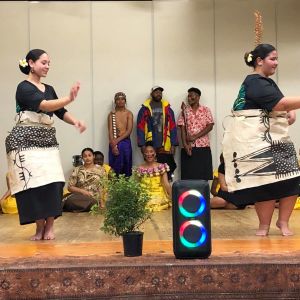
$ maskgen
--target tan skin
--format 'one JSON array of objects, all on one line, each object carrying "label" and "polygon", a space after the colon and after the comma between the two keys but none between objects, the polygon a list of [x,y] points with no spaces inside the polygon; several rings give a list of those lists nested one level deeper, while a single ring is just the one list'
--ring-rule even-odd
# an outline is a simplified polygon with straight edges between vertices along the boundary
[{"label": "tan skin", "polygon": [[[143,154],[145,162],[141,165],[141,167],[146,168],[154,168],[159,166],[159,163],[156,162],[156,154],[155,149],[151,146],[145,146]],[[169,181],[168,182],[167,172],[165,172],[161,177],[161,183],[168,197],[171,198],[172,193],[171,191],[171,187]]]},{"label": "tan skin", "polygon": [[129,137],[132,131],[133,125],[133,116],[132,112],[127,109],[126,108],[126,101],[125,97],[121,96],[116,99],[115,102],[116,128],[117,126],[117,138],[114,138],[113,132],[112,121],[112,113],[109,114],[108,119],[108,123],[109,141],[112,151],[115,156],[119,155],[119,151],[117,146],[119,142],[128,137]]},{"label": "tan skin", "polygon": [[[89,170],[87,169],[91,169],[95,167],[94,160],[94,155],[91,151],[87,150],[83,152],[82,157],[84,163],[83,168]],[[78,187],[68,185],[68,190],[72,193],[79,193],[86,196],[92,197],[92,195],[90,192]]]},{"label": "tan skin", "polygon": [[[191,143],[198,139],[199,138],[208,134],[213,128],[214,124],[213,123],[209,124],[205,127],[205,128],[194,135],[189,135],[185,125],[180,126],[182,143],[185,150],[188,155],[191,156],[192,154],[192,147]],[[188,103],[192,109],[195,114],[199,107],[200,97],[197,93],[193,92],[189,92],[188,95]]]},{"label": "tan skin", "polygon": [[[286,197],[279,199],[279,210],[278,219],[276,225],[280,230],[283,236],[289,236],[294,234],[289,228],[289,219],[293,210],[298,195],[292,196]],[[259,228],[256,232],[256,235],[261,236],[266,236],[268,233],[275,206],[276,199],[271,199],[268,201],[264,201],[255,203],[255,207],[256,211],[259,221]],[[278,65],[278,58],[277,51],[273,50],[265,59],[257,58],[255,67],[254,72],[261,75],[261,76],[268,77],[274,74]],[[294,109],[300,109],[300,96],[298,97],[284,97],[273,107],[273,111],[288,111],[289,113],[288,120],[290,125],[294,122],[296,117],[295,114]]]},{"label": "tan skin", "polygon": [[[43,92],[45,91],[45,85],[41,82],[41,78],[46,77],[50,67],[50,59],[47,53],[45,53],[40,56],[38,60],[34,61],[30,60],[28,61],[31,71],[28,76],[26,80],[34,84],[37,88]],[[77,82],[72,86],[68,95],[64,97],[58,99],[48,100],[44,100],[40,103],[39,110],[47,112],[52,112],[59,109],[64,107],[73,102],[76,98],[78,94],[81,85]],[[42,219],[36,221],[36,233],[29,239],[34,240],[51,240],[55,238],[53,227],[54,223],[54,217],[48,217],[46,220]],[[67,123],[75,126],[81,134],[86,128],[86,127],[83,121],[78,120],[74,117],[68,112],[66,112],[63,117],[63,121]]]},{"label": "tan skin", "polygon": [[[89,150],[85,150],[82,155],[83,162],[84,162],[83,166],[86,170],[93,169],[95,166],[95,162],[94,164],[95,158],[94,154],[90,151]],[[93,195],[92,193],[88,191],[78,187],[74,186],[68,185],[68,190],[72,193],[76,193],[81,194],[85,196],[92,197]],[[100,199],[100,207],[104,207],[104,205],[102,201],[102,199]]]}]

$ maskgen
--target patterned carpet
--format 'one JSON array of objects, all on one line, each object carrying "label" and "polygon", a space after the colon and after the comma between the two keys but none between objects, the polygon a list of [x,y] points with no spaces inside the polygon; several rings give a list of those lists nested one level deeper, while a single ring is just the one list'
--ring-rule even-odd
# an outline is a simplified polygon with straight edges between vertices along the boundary
[{"label": "patterned carpet", "polygon": [[204,260],[197,259],[189,260],[176,260],[174,256],[166,255],[155,256],[151,255],[145,255],[141,257],[129,258],[119,255],[107,257],[80,257],[35,259],[31,258],[1,260],[0,276],[0,299],[7,299],[300,299],[300,271],[299,256],[286,256],[288,255],[261,257],[215,257]]}]

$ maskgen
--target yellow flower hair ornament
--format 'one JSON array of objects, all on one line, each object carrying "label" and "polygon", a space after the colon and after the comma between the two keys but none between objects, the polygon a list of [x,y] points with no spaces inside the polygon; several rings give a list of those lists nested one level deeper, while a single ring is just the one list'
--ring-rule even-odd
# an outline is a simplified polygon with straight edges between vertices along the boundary
[{"label": "yellow flower hair ornament", "polygon": [[247,57],[247,62],[251,62],[253,58],[253,54],[249,53]]},{"label": "yellow flower hair ornament", "polygon": [[19,60],[19,65],[24,68],[28,66],[28,64],[26,60],[27,59],[21,59],[23,60]]}]

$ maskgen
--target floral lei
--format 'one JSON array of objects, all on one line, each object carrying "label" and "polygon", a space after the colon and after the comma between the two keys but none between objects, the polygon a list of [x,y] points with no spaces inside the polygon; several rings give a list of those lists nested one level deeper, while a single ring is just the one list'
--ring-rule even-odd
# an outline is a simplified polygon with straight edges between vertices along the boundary
[{"label": "floral lei", "polygon": [[156,167],[152,167],[148,168],[144,167],[138,167],[134,170],[137,175],[137,176],[141,177],[145,176],[154,177],[152,176],[157,176],[161,175],[170,170],[170,169],[167,163],[161,163]]}]

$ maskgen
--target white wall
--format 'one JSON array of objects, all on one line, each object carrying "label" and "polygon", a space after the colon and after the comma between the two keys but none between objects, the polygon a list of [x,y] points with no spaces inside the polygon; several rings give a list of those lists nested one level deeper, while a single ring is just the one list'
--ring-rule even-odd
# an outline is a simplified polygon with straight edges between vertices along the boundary
[{"label": "white wall", "polygon": [[92,62],[93,74],[93,116],[94,121],[93,146],[96,149],[100,149],[108,160],[108,145],[107,116],[112,107],[115,92],[123,91],[127,97],[127,108],[131,110],[135,118],[134,123],[134,129],[131,137],[133,148],[133,158],[135,163],[141,160],[141,156],[136,143],[135,123],[137,114],[141,104],[148,95],[153,82],[153,74],[152,9],[152,3],[145,1],[97,2],[92,2],[91,8],[92,12],[92,48],[93,58]]},{"label": "white wall", "polygon": [[[211,108],[215,119],[215,126],[210,135],[214,162],[214,167],[217,167],[223,131],[222,122],[225,116],[229,113],[242,81],[247,73],[251,71],[243,61],[243,54],[254,48],[254,10],[260,10],[263,16],[264,30],[263,41],[274,44],[278,48],[280,65],[275,79],[285,95],[299,95],[298,83],[300,79],[300,40],[298,36],[300,21],[297,14],[300,10],[300,0],[159,0],[153,1],[78,1],[71,2],[45,1],[38,3],[0,1],[0,33],[2,38],[0,52],[2,71],[0,75],[1,105],[0,157],[2,162],[0,169],[0,191],[4,193],[5,185],[4,175],[7,169],[4,143],[8,131],[12,128],[15,109],[15,90],[18,83],[25,78],[18,68],[18,60],[24,57],[30,48],[43,48],[49,53],[51,60],[51,69],[45,82],[54,86],[58,95],[62,96],[68,93],[69,88],[74,81],[79,80],[82,85],[79,97],[67,108],[76,116],[86,121],[89,129],[80,136],[74,128],[57,120],[56,124],[64,170],[67,178],[72,168],[72,155],[80,153],[82,148],[89,146],[104,153],[107,159],[108,146],[107,129],[107,115],[110,110],[114,94],[119,91],[124,91],[127,95],[128,107],[136,117],[140,105],[148,95],[152,85],[159,84],[165,88],[164,97],[169,99],[177,117],[180,111],[181,102],[185,99],[187,89],[192,86],[199,87],[202,91],[201,102]],[[297,134],[300,120],[291,127],[291,135],[298,149],[300,145],[300,138]],[[136,134],[135,129],[132,135],[135,165],[141,161],[141,155],[136,146]],[[179,150],[176,156],[179,171]]]}]

